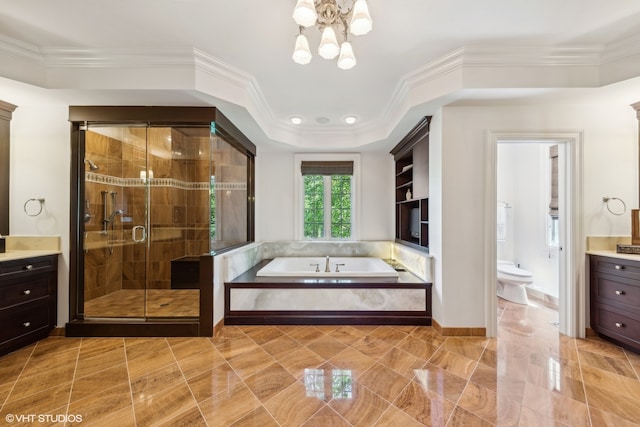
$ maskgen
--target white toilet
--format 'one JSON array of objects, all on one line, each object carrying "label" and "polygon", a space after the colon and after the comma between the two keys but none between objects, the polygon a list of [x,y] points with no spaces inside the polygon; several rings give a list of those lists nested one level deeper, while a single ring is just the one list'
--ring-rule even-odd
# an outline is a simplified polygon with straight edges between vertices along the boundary
[{"label": "white toilet", "polygon": [[528,304],[528,299],[525,287],[527,285],[533,283],[533,274],[526,270],[516,267],[513,262],[498,260],[497,267],[497,295],[504,299],[515,303],[524,304]]}]

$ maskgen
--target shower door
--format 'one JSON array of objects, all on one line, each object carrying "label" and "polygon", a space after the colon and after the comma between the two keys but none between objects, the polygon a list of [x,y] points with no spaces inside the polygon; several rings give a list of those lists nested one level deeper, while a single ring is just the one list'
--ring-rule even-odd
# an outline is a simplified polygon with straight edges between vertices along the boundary
[{"label": "shower door", "polygon": [[209,252],[210,172],[210,157],[211,135],[208,127],[151,126],[141,125],[91,125],[84,129],[84,228],[83,232],[84,272],[83,298],[85,318],[121,318],[149,320],[199,317],[199,255]]}]

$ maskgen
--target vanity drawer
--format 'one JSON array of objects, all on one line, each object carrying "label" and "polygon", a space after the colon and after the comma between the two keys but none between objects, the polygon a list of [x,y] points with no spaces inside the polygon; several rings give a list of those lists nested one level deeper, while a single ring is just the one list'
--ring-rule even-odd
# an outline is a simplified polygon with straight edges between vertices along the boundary
[{"label": "vanity drawer", "polygon": [[598,332],[617,340],[632,345],[636,347],[640,346],[640,317],[634,315],[630,313],[605,305],[597,305],[595,316],[596,324],[594,329]]},{"label": "vanity drawer", "polygon": [[45,298],[33,302],[0,310],[0,322],[3,326],[0,329],[0,342],[9,340],[50,327],[49,320],[49,298]]},{"label": "vanity drawer", "polygon": [[1,262],[0,265],[0,277],[5,276],[12,276],[15,274],[23,274],[36,272],[51,271],[55,270],[55,260],[58,258],[54,256],[45,256],[41,257],[24,259]]},{"label": "vanity drawer", "polygon": [[596,298],[596,302],[602,302],[630,309],[640,310],[640,285],[637,281],[620,276],[597,273],[593,281],[592,298]]},{"label": "vanity drawer", "polygon": [[0,285],[0,308],[9,307],[18,304],[24,303],[48,296],[49,292],[49,279],[48,275],[40,275],[40,277],[34,277],[28,280],[13,284],[4,285]]},{"label": "vanity drawer", "polygon": [[606,257],[596,256],[591,256],[591,267],[592,271],[621,276],[631,278],[636,280],[640,280],[640,261],[636,261],[624,259]]}]

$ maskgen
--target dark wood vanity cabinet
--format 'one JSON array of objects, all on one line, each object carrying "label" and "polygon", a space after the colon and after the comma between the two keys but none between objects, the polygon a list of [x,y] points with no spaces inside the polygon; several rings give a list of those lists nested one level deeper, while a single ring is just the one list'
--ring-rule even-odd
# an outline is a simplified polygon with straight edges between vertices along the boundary
[{"label": "dark wood vanity cabinet", "polygon": [[57,319],[57,254],[0,262],[0,326],[0,355],[7,353],[46,337],[56,325]]},{"label": "dark wood vanity cabinet", "polygon": [[640,353],[640,260],[637,261],[611,257],[590,255],[590,296],[591,328],[601,336],[612,339]]}]

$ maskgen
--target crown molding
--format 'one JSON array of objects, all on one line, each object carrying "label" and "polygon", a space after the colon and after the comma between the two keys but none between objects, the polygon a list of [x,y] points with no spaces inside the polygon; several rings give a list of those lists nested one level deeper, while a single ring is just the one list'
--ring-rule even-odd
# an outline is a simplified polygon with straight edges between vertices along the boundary
[{"label": "crown molding", "polygon": [[[490,89],[495,87],[494,77],[502,70],[514,79],[504,79],[502,88],[517,87],[555,87],[566,87],[566,81],[574,81],[577,86],[609,84],[625,76],[608,72],[617,66],[633,64],[631,72],[640,76],[640,34],[608,45],[560,46],[465,46],[450,52],[401,77],[389,99],[379,116],[346,129],[340,129],[329,126],[310,126],[300,129],[277,117],[263,93],[255,77],[196,48],[104,49],[93,49],[66,47],[48,47],[44,48],[0,35],[0,57],[18,60],[44,75],[64,68],[76,73],[97,68],[116,69],[123,71],[115,77],[114,87],[128,87],[127,73],[136,69],[177,70],[188,72],[175,74],[175,85],[185,90],[193,90],[220,100],[234,104],[245,109],[268,138],[295,146],[318,144],[326,147],[328,139],[335,140],[337,144],[354,147],[387,138],[411,108],[437,100],[465,89]],[[583,71],[588,77],[576,82],[574,75]],[[70,78],[63,89],[72,89],[74,79]],[[52,81],[44,77],[42,86],[46,87]],[[543,80],[539,74],[558,78]],[[88,87],[85,79],[79,90]]]}]

